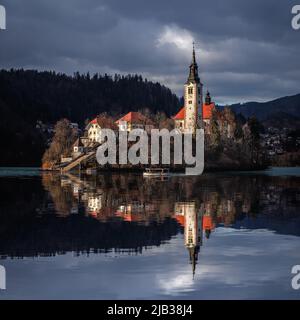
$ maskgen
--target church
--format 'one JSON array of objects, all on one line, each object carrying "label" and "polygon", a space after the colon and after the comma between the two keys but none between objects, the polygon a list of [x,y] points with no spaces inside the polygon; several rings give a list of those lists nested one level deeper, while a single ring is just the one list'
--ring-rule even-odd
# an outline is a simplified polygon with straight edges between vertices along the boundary
[{"label": "church", "polygon": [[202,128],[206,125],[209,125],[212,114],[215,109],[215,103],[211,101],[210,93],[208,91],[203,104],[203,85],[200,79],[198,72],[198,66],[196,60],[194,47],[193,46],[192,60],[191,64],[189,68],[189,75],[187,81],[184,86],[184,106],[180,110],[173,118],[176,128],[185,133],[195,133],[197,128]]}]

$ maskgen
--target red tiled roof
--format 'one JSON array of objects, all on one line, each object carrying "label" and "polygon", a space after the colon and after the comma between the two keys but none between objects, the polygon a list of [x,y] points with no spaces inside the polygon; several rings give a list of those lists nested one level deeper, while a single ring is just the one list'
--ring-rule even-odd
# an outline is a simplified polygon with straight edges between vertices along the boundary
[{"label": "red tiled roof", "polygon": [[139,112],[130,112],[115,122],[118,123],[121,121],[124,121],[134,123],[140,123],[138,122],[147,123],[153,122],[152,121]]},{"label": "red tiled roof", "polygon": [[203,118],[204,120],[208,120],[211,119],[212,115],[212,112],[215,108],[215,104],[213,103],[209,104],[210,105],[203,104],[202,113],[203,111]]},{"label": "red tiled roof", "polygon": [[89,122],[88,126],[85,128],[88,130],[90,126],[90,125],[97,124],[102,128],[107,128],[115,130],[117,130],[117,127],[114,121],[111,117],[99,116],[93,119],[93,120]]},{"label": "red tiled roof", "polygon": [[184,120],[185,114],[185,107],[182,107],[178,113],[172,118],[175,120]]},{"label": "red tiled roof", "polygon": [[[212,103],[208,105],[207,106],[204,102],[202,109],[203,117],[204,120],[207,120],[211,118],[212,116],[212,112],[215,108],[215,104],[213,103]],[[185,107],[182,107],[178,113],[172,118],[175,120],[184,120],[185,114]]]}]

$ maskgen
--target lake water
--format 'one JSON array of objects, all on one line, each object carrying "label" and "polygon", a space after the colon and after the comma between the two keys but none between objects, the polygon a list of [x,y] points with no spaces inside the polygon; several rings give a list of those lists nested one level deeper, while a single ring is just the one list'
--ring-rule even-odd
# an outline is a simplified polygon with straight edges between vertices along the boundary
[{"label": "lake water", "polygon": [[0,299],[300,299],[300,290],[293,289],[291,283],[293,276],[290,271],[294,265],[300,265],[300,168],[279,168],[258,172],[236,172],[207,174],[197,177],[173,176],[165,180],[144,178],[140,175],[127,174],[101,175],[97,177],[69,175],[63,176],[41,172],[36,169],[25,169],[1,168],[0,175],[0,263],[6,269],[6,290],[0,290]]}]

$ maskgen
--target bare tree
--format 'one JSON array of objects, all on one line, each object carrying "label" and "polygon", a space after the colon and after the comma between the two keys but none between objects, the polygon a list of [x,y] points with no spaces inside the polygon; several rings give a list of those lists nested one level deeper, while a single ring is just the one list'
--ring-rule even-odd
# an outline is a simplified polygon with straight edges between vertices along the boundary
[{"label": "bare tree", "polygon": [[57,122],[54,129],[55,133],[49,148],[46,151],[43,156],[42,162],[44,168],[50,167],[59,162],[61,157],[62,156],[67,157],[65,156],[70,156],[72,151],[72,147],[78,135],[77,130],[71,127],[70,121],[66,119],[62,119]]}]

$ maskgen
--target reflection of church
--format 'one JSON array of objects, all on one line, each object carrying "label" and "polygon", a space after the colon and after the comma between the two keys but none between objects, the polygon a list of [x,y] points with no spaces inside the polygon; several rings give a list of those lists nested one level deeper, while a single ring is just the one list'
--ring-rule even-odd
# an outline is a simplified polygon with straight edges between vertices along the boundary
[{"label": "reflection of church", "polygon": [[185,245],[189,253],[190,261],[192,265],[193,275],[194,277],[197,262],[198,260],[198,256],[202,242],[203,231],[202,224],[202,211],[197,209],[196,202],[192,201],[190,202],[179,202],[175,203],[175,216],[177,220],[180,224],[184,226],[184,233]]},{"label": "reflection of church", "polygon": [[[191,193],[198,179],[183,183],[179,177],[165,183],[158,183],[152,180],[144,184],[143,176],[127,175],[102,176],[101,180],[88,177],[81,179],[70,174],[58,179],[56,185],[51,177],[45,175],[43,180],[46,188],[51,194],[54,200],[56,211],[65,217],[74,213],[84,213],[87,217],[95,219],[102,223],[108,223],[115,222],[125,229],[136,225],[146,227],[167,225],[168,232],[179,232],[181,224],[184,229],[184,242],[187,250],[194,275],[203,237],[209,239],[213,230],[218,226],[231,226],[239,214],[249,213],[251,209],[251,198],[247,197],[250,193],[236,193],[228,192],[228,184],[221,185],[218,193],[214,187],[211,191],[209,188],[200,189],[197,201],[191,199]],[[209,185],[209,181],[204,181],[204,185]],[[179,224],[175,223],[174,218]],[[145,229],[140,228],[141,232]]]},{"label": "reflection of church", "polygon": [[[211,193],[209,198],[208,198],[201,204],[200,209],[196,201],[180,202],[175,202],[175,215],[174,217],[177,221],[184,229],[184,237],[185,245],[188,250],[191,264],[192,264],[193,274],[194,275],[200,249],[203,243],[203,235],[205,235],[206,239],[209,239],[212,232],[216,227],[216,223],[218,225],[230,226],[234,221],[236,214],[236,208],[233,201],[229,199],[221,199],[217,202],[215,198],[215,193]],[[250,208],[246,206],[245,202],[242,207],[243,212],[249,212]]]}]

